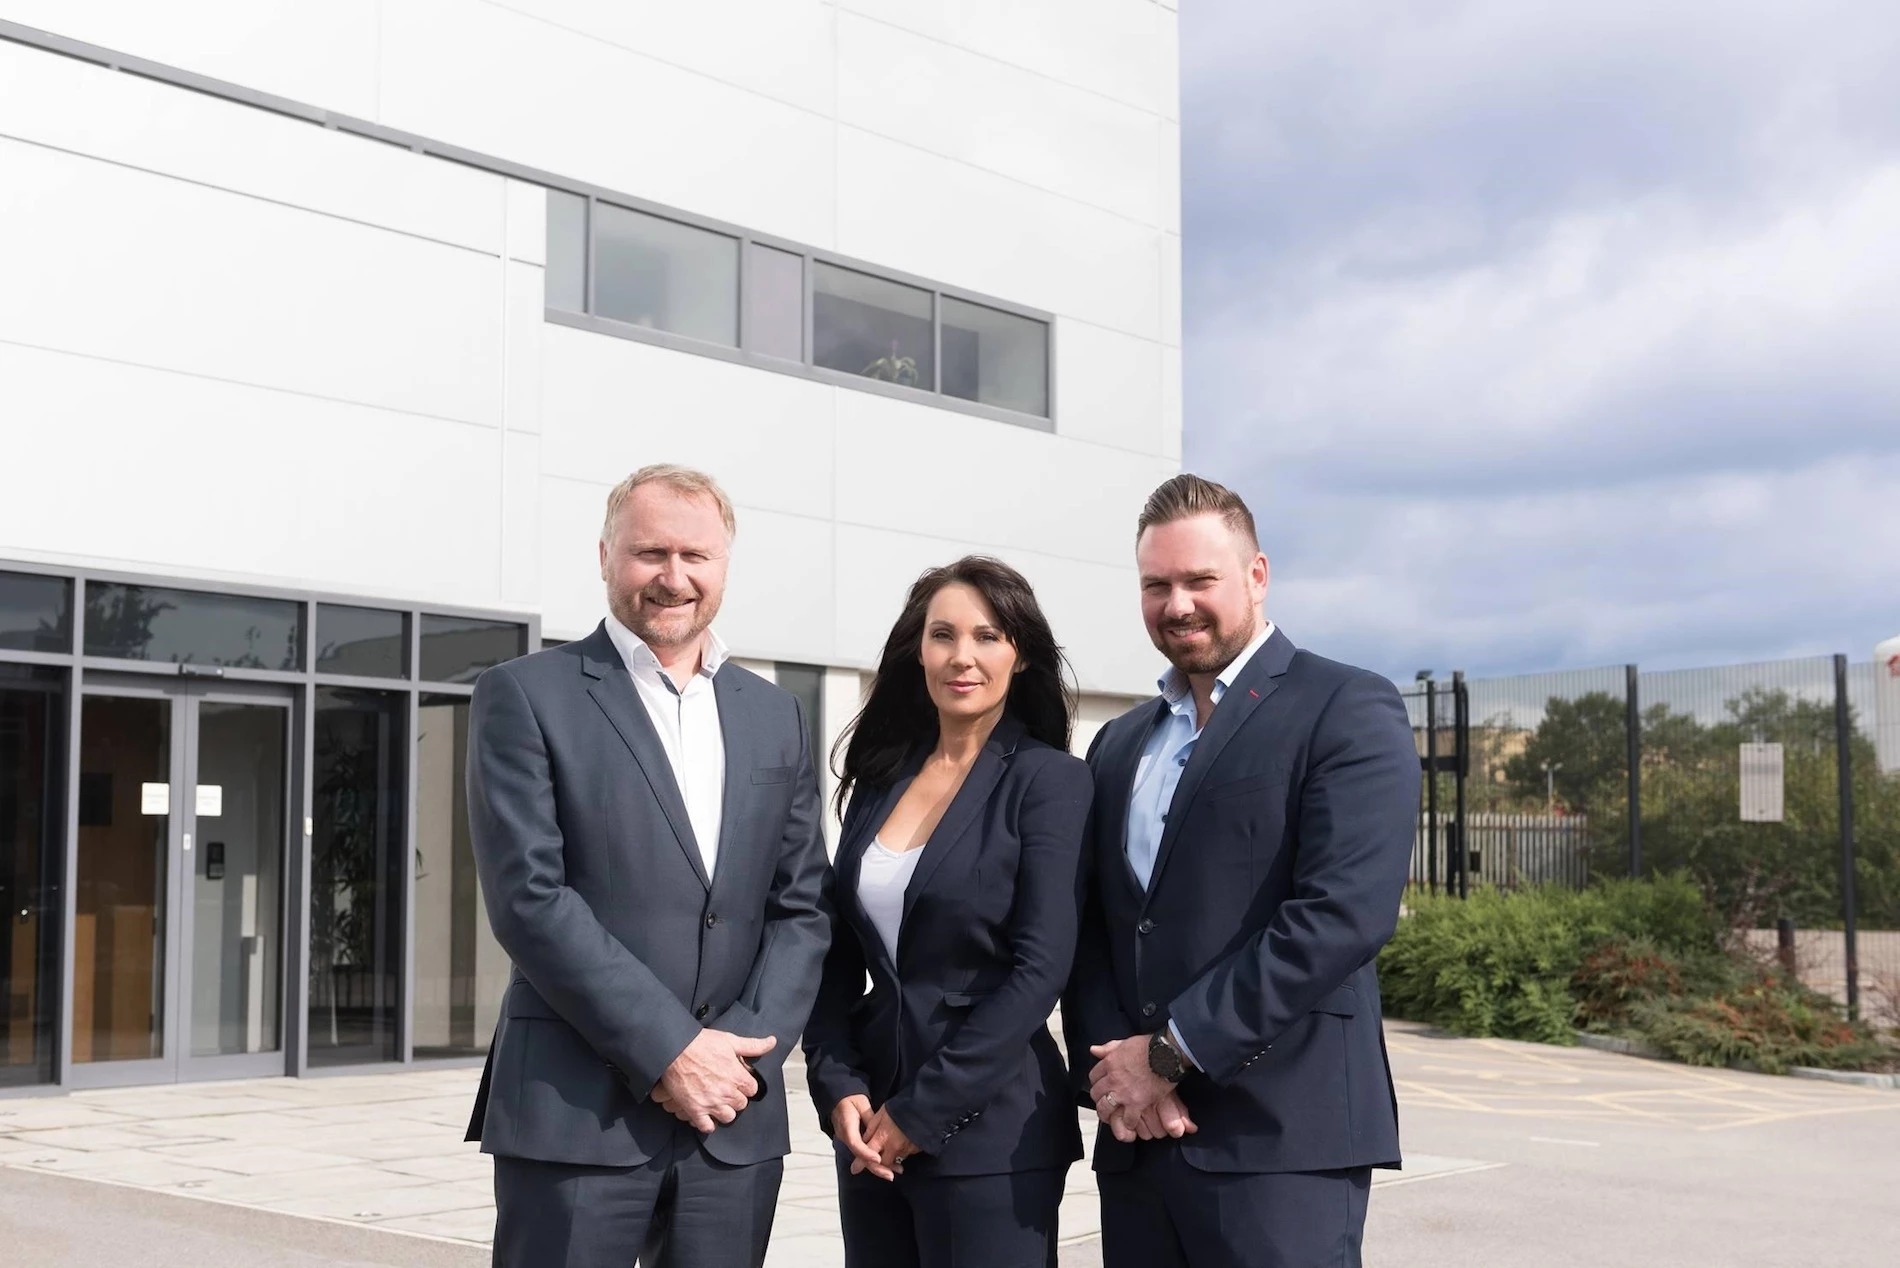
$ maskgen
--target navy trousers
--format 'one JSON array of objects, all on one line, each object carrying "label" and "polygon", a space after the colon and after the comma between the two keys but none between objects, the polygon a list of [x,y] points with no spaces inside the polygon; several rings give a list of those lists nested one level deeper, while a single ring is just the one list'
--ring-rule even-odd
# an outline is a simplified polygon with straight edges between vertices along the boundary
[{"label": "navy trousers", "polygon": [[1176,1141],[1141,1142],[1135,1167],[1125,1172],[1098,1173],[1104,1268],[1359,1268],[1370,1178],[1370,1168],[1300,1173],[1222,1173],[1196,1170],[1183,1159]]},{"label": "navy trousers", "polygon": [[888,1182],[867,1174],[850,1175],[848,1152],[837,1150],[841,1223],[845,1245],[845,1268],[1056,1268],[1057,1216],[1067,1169],[1042,1169],[994,1175],[941,1177],[909,1174]]}]

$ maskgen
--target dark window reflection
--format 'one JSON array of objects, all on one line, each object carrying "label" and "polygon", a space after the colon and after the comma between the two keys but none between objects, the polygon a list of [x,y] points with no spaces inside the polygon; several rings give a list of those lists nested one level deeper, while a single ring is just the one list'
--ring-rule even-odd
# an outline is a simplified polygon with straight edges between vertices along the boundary
[{"label": "dark window reflection", "polygon": [[0,572],[0,648],[52,653],[72,652],[71,595],[72,582],[65,578]]},{"label": "dark window reflection", "polygon": [[463,696],[425,695],[421,697],[416,752],[418,797],[416,827],[413,1049],[417,1058],[468,1055],[486,1051],[511,974],[510,962],[491,932],[477,879],[469,832],[465,773],[468,745],[469,698]]},{"label": "dark window reflection", "polygon": [[518,624],[459,617],[424,615],[421,619],[421,678],[428,682],[471,683],[486,668],[526,654],[526,627]]},{"label": "dark window reflection", "polygon": [[778,663],[775,667],[775,677],[778,685],[796,698],[803,708],[812,759],[815,768],[824,764],[823,667],[791,663]]},{"label": "dark window reflection", "polygon": [[86,585],[85,652],[88,656],[274,670],[295,671],[302,668],[302,604],[294,601],[95,582]]},{"label": "dark window reflection", "polygon": [[405,678],[408,642],[406,621],[403,613],[350,606],[323,604],[316,609],[316,672],[342,675]]},{"label": "dark window reflection", "polygon": [[817,262],[813,272],[813,363],[819,366],[880,381],[929,390],[936,386],[931,293],[920,289]]},{"label": "dark window reflection", "polygon": [[313,835],[311,849],[311,881],[308,1058],[312,1066],[399,1060],[397,1023],[402,969],[402,877],[405,773],[403,764],[407,696],[400,694],[321,687],[316,690]]},{"label": "dark window reflection", "polygon": [[58,851],[63,805],[58,774],[63,767],[64,671],[0,664],[0,930],[0,1044],[0,1086],[50,1082],[53,1077],[53,1045],[59,936]]}]

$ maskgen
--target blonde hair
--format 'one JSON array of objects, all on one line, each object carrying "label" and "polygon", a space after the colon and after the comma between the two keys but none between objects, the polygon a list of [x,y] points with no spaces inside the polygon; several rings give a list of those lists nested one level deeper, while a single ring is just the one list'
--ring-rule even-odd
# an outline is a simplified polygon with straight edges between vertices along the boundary
[{"label": "blonde hair", "polygon": [[601,536],[602,543],[611,543],[617,517],[625,502],[635,489],[648,484],[659,484],[683,496],[708,498],[715,504],[729,540],[736,536],[736,519],[732,502],[713,477],[696,469],[674,464],[652,464],[637,470],[619,483],[608,494]]},{"label": "blonde hair", "polygon": [[1137,542],[1149,528],[1205,514],[1218,514],[1227,528],[1255,552],[1259,550],[1257,532],[1252,514],[1242,499],[1226,487],[1190,473],[1182,473],[1163,483],[1149,497],[1138,519]]}]

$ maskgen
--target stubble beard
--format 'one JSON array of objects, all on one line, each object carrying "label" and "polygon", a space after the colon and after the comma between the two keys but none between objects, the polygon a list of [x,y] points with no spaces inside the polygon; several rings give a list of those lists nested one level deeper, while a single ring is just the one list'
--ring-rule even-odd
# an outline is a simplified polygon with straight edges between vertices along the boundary
[{"label": "stubble beard", "polygon": [[[1195,650],[1184,650],[1162,641],[1159,648],[1177,670],[1186,675],[1216,674],[1233,662],[1253,639],[1255,631],[1245,625],[1230,631],[1223,631],[1213,626],[1207,627],[1212,636],[1206,648]],[[1169,633],[1178,632],[1164,627],[1162,633],[1164,641]]]},{"label": "stubble beard", "polygon": [[611,592],[609,606],[617,619],[649,648],[678,648],[696,643],[710,626],[720,606],[717,600],[708,601],[704,594],[697,595],[693,618],[687,624],[672,615],[663,615],[657,621],[648,616],[642,602],[643,597],[669,600],[687,597],[647,588],[635,592]]}]

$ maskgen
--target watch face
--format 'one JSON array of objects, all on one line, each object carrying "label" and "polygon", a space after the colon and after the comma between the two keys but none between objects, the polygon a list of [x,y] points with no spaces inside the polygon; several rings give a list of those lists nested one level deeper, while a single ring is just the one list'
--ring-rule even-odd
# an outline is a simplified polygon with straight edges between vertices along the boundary
[{"label": "watch face", "polygon": [[1150,1039],[1148,1053],[1151,1072],[1170,1082],[1179,1082],[1184,1076],[1186,1068],[1184,1058],[1166,1038],[1164,1032],[1156,1032]]}]

